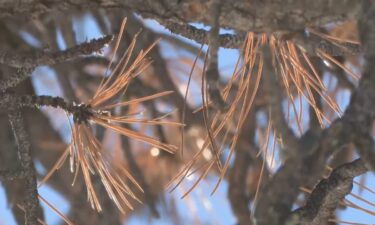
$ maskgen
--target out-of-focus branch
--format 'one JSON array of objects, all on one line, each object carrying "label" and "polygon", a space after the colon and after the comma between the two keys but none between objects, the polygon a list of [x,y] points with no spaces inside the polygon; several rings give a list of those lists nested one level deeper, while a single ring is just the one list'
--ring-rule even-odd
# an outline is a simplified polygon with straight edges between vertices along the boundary
[{"label": "out-of-focus branch", "polygon": [[300,46],[311,56],[316,56],[316,49],[318,49],[329,55],[334,57],[337,56],[343,56],[358,55],[361,51],[360,45],[352,43],[341,42],[334,44],[327,40],[318,37],[312,34],[311,33],[308,37],[303,30],[302,32],[290,32],[289,36],[291,36],[290,40]]},{"label": "out-of-focus branch", "polygon": [[144,198],[146,203],[149,207],[153,216],[157,218],[161,217],[156,207],[156,197],[152,194],[150,186],[145,179],[144,175],[143,174],[136,161],[132,151],[130,148],[130,146],[128,138],[122,136],[121,139],[123,152],[130,171],[133,177],[135,177],[142,188],[144,192]]},{"label": "out-of-focus branch", "polygon": [[255,152],[253,144],[253,141],[255,133],[255,112],[253,111],[249,113],[248,117],[245,121],[245,126],[244,126],[240,136],[240,140],[246,141],[246,144],[238,145],[238,148],[236,152],[234,162],[228,180],[229,184],[228,191],[228,197],[232,207],[233,212],[237,218],[237,225],[252,225],[251,213],[249,207],[250,198],[247,183],[247,179],[249,168],[252,163],[255,164],[251,155],[251,151]]},{"label": "out-of-focus branch", "polygon": [[251,214],[249,208],[249,197],[247,193],[247,189],[246,180],[248,172],[249,167],[251,162],[251,158],[249,157],[249,153],[247,153],[248,149],[239,148],[236,153],[232,170],[230,171],[229,182],[228,196],[232,207],[232,210],[235,215],[237,219],[237,224],[240,225],[246,225],[244,224],[251,225],[252,223],[251,218]]},{"label": "out-of-focus branch", "polygon": [[345,196],[351,192],[353,184],[354,177],[358,176],[368,171],[364,164],[363,160],[358,159],[354,161],[343,165],[333,170],[329,178],[321,180],[315,188],[307,201],[306,205],[304,207],[300,208],[293,212],[287,222],[288,225],[314,225],[327,224],[329,219],[332,217],[340,201],[345,198]]},{"label": "out-of-focus branch", "polygon": [[357,150],[359,154],[362,158],[368,168],[374,171],[375,171],[375,146],[374,141],[372,135],[368,134],[367,135],[363,134],[363,135],[358,137],[353,140]]},{"label": "out-of-focus branch", "polygon": [[18,84],[24,80],[31,74],[34,69],[35,68],[19,68],[15,74],[3,80],[0,80],[0,91],[3,91],[9,88],[14,87]]},{"label": "out-of-focus branch", "polygon": [[28,175],[28,171],[24,169],[19,169],[17,170],[0,170],[0,179],[14,180],[17,179],[24,178]]},{"label": "out-of-focus branch", "polygon": [[[77,43],[73,29],[73,22],[71,17],[63,18],[65,17],[61,16],[57,16],[54,23],[51,22],[49,26],[47,27],[47,31],[49,35],[47,35],[50,40],[47,41],[47,43],[51,43],[53,49],[58,49],[58,34],[56,31],[56,27],[60,28],[63,39],[68,48],[73,48],[71,47],[77,46]],[[64,62],[57,64],[53,65],[54,70],[55,69],[60,86],[62,88],[63,94],[68,101],[73,102],[78,102],[79,100],[76,95],[76,93],[71,83],[71,75],[79,72],[83,68],[76,66],[79,64],[72,63],[73,65],[69,64],[72,62]]]},{"label": "out-of-focus branch", "polygon": [[27,176],[25,177],[26,185],[26,192],[24,204],[26,225],[35,225],[39,223],[37,222],[38,216],[38,211],[39,203],[38,199],[37,182],[36,172],[30,151],[30,144],[28,140],[28,136],[21,113],[18,109],[17,111],[12,111],[8,113],[10,123],[12,128],[18,149],[20,162],[23,169],[27,171]]},{"label": "out-of-focus branch", "polygon": [[258,225],[267,225],[271,224],[278,225],[284,224],[285,220],[290,213],[290,209],[298,195],[298,191],[299,185],[304,176],[308,176],[309,170],[303,167],[303,162],[297,158],[290,158],[285,161],[283,166],[273,176],[267,183],[265,183],[260,191],[254,215]]},{"label": "out-of-focus branch", "polygon": [[357,147],[359,153],[366,165],[374,171],[375,171],[375,147],[371,132],[372,132],[372,126],[375,119],[375,107],[374,105],[375,99],[375,28],[373,25],[375,22],[375,6],[372,1],[366,0],[363,1],[361,17],[358,22],[360,37],[363,46],[365,62],[365,66],[363,75],[359,85],[360,91],[353,95],[351,102],[357,102],[357,107],[352,107],[350,111],[348,111],[346,119],[349,122],[356,125],[354,131],[359,134],[353,140]]}]

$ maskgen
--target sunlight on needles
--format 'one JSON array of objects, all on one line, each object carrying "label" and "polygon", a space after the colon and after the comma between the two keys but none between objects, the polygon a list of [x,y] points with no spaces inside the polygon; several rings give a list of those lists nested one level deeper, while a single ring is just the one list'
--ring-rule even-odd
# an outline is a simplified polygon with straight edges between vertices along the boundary
[{"label": "sunlight on needles", "polygon": [[[73,114],[73,124],[71,124],[72,139],[70,145],[40,183],[39,186],[43,184],[51,177],[54,172],[60,168],[69,156],[70,166],[71,172],[74,173],[73,186],[81,169],[86,188],[88,200],[92,208],[100,212],[102,208],[93,184],[92,175],[98,175],[108,195],[120,211],[124,213],[129,209],[133,209],[132,205],[128,198],[141,202],[135,195],[130,187],[118,173],[105,156],[102,145],[92,132],[92,124],[96,124],[132,139],[141,141],[159,149],[165,150],[170,153],[174,153],[178,149],[174,145],[163,143],[156,139],[139,132],[124,127],[120,124],[170,125],[177,126],[182,126],[182,123],[170,122],[163,120],[165,116],[153,119],[139,119],[140,113],[128,115],[112,115],[111,111],[119,107],[130,106],[159,98],[171,94],[171,91],[166,91],[148,96],[121,102],[114,102],[120,96],[125,94],[126,88],[130,83],[132,79],[139,75],[150,65],[151,61],[144,58],[159,41],[152,43],[147,49],[141,50],[133,60],[133,52],[138,34],[134,37],[125,52],[114,67],[114,57],[119,47],[125,27],[126,21],[126,17],[122,23],[114,48],[114,52],[107,69],[111,73],[108,77],[104,77],[93,97],[85,103],[74,106],[80,109]],[[125,168],[121,168],[122,174],[135,187],[140,191],[143,192],[142,188]]]},{"label": "sunlight on needles", "polygon": [[[317,103],[313,93],[317,93],[322,98],[322,102],[326,107],[340,117],[342,112],[336,102],[327,92],[327,88],[305,49],[289,40],[278,39],[275,35],[257,34],[249,32],[241,50],[241,54],[235,66],[231,78],[222,91],[223,100],[227,101],[230,93],[234,92],[229,109],[224,112],[215,112],[211,120],[208,116],[208,108],[211,103],[207,95],[207,89],[204,78],[202,80],[202,106],[194,112],[202,111],[206,125],[207,136],[201,148],[173,179],[168,183],[168,187],[173,190],[188,176],[199,171],[200,174],[194,184],[186,192],[183,197],[190,193],[215,165],[220,173],[217,183],[212,192],[213,194],[224,177],[227,171],[244,122],[251,109],[260,85],[262,76],[272,75],[279,76],[279,81],[283,89],[283,94],[287,100],[288,106],[286,119],[290,123],[290,110],[294,111],[294,117],[298,132],[302,135],[303,129],[301,124],[302,118],[302,100],[306,101],[314,111],[321,127],[332,122],[325,114],[322,109]],[[263,74],[263,59],[260,53],[260,48],[264,45],[269,45],[271,50],[273,67],[274,67],[275,74]],[[341,68],[350,76],[356,80],[360,77],[329,55],[318,48],[315,49],[317,56],[334,64]],[[340,44],[345,43],[358,44],[358,42],[349,40],[345,40],[311,30],[309,31],[339,47],[346,48]],[[206,165],[197,165],[199,159],[203,157],[203,152],[210,147],[214,157],[206,162]],[[225,149],[224,144],[229,142],[228,152],[223,166],[219,160]],[[276,145],[276,138],[277,130],[272,129],[274,137],[273,146]],[[229,124],[233,123],[233,118],[237,118],[236,124],[233,129]],[[224,137],[218,147],[216,137]],[[272,165],[274,160],[274,155],[275,147],[272,147]],[[234,82],[238,82],[238,89],[232,87]],[[279,144],[282,144],[282,138],[278,137]],[[295,102],[297,99],[299,102],[298,107]],[[266,139],[270,138],[270,133],[268,133]],[[266,161],[266,154],[264,154],[264,161]],[[202,78],[204,73],[204,68],[202,72]]]}]

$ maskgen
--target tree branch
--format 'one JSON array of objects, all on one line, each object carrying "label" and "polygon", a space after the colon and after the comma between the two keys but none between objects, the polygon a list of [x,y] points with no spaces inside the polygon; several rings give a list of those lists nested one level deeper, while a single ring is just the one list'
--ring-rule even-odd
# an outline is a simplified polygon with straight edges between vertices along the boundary
[{"label": "tree branch", "polygon": [[17,86],[18,84],[24,80],[31,74],[34,69],[35,68],[19,68],[15,74],[3,80],[0,80],[0,91],[4,91],[9,88]]},{"label": "tree branch", "polygon": [[28,171],[24,169],[19,169],[17,170],[0,170],[0,179],[3,179],[12,180],[24,178],[28,175]]},{"label": "tree branch", "polygon": [[252,225],[253,223],[249,207],[249,203],[251,199],[249,192],[247,182],[248,184],[247,176],[248,178],[249,168],[250,166],[255,164],[255,158],[252,157],[251,152],[255,152],[254,144],[255,126],[255,112],[251,112],[245,120],[243,129],[240,135],[240,139],[245,141],[246,143],[238,146],[235,156],[234,162],[228,178],[229,185],[228,190],[228,197],[232,207],[232,210],[235,215],[237,219],[237,225]]},{"label": "tree branch", "polygon": [[[209,36],[208,32],[206,30],[197,28],[191,25],[187,24],[181,24],[175,23],[168,21],[160,21],[163,25],[173,33],[195,41],[200,44],[208,44]],[[234,49],[240,48],[244,41],[246,37],[246,32],[241,32],[238,34],[222,34],[218,36],[218,41],[220,46],[226,48],[236,48]]]},{"label": "tree branch", "polygon": [[16,74],[5,79],[0,82],[0,91],[3,91],[11,87],[15,86],[22,81],[25,80],[35,67],[42,65],[51,65],[71,60],[82,55],[86,55],[95,52],[99,51],[104,45],[109,43],[112,39],[112,35],[108,35],[101,38],[92,40],[68,49],[64,51],[60,51],[52,53],[46,52],[40,52],[31,54],[23,53],[19,53],[12,51],[6,51],[0,50],[0,64],[4,64],[11,67],[20,68]]},{"label": "tree branch", "polygon": [[[308,26],[320,26],[332,22],[356,18],[360,11],[360,6],[363,0],[351,1],[353,0],[318,0],[314,1],[306,0],[291,0],[287,1],[273,0],[268,1],[256,0],[251,1],[237,0],[227,1],[223,6],[221,17],[222,25],[225,27],[245,31],[264,32],[286,30],[300,30]],[[56,1],[47,3],[35,0],[21,1],[1,0],[0,17],[35,17],[42,14],[58,11],[70,11],[74,9],[86,9],[111,8],[124,9],[139,13],[144,17],[149,18],[168,20],[181,23],[193,22],[206,23],[211,20],[207,12],[209,9],[209,1],[203,0],[178,0],[164,1],[158,0],[145,2],[137,0],[113,0],[95,1],[85,0],[63,1]]]},{"label": "tree branch", "polygon": [[0,109],[6,109],[10,108],[17,109],[24,107],[32,108],[36,108],[42,106],[48,106],[56,108],[60,108],[66,111],[66,112],[73,113],[79,106],[73,104],[67,103],[64,99],[60,97],[56,97],[41,95],[42,96],[28,95],[24,95],[20,96],[13,94],[6,93],[2,93],[1,95],[0,93],[1,98],[0,103]]},{"label": "tree branch", "polygon": [[38,211],[39,203],[38,199],[37,182],[36,172],[34,166],[30,151],[30,144],[28,140],[28,135],[25,128],[23,118],[20,111],[19,110],[15,111],[11,111],[8,115],[9,119],[18,148],[20,162],[23,169],[27,171],[27,176],[25,177],[26,185],[26,195],[24,204],[25,212],[25,217],[26,225],[37,225]]},{"label": "tree branch", "polygon": [[356,92],[352,97],[351,102],[357,102],[356,107],[352,107],[348,113],[346,119],[349,123],[356,125],[354,130],[357,134],[355,138],[352,139],[356,145],[359,153],[366,165],[374,171],[375,171],[375,147],[372,135],[372,126],[375,119],[375,107],[374,105],[375,99],[375,28],[373,25],[375,22],[375,6],[373,1],[367,0],[363,1],[361,17],[358,22],[360,37],[363,46],[365,63],[364,73],[359,85],[360,92]]},{"label": "tree branch", "polygon": [[321,180],[315,188],[307,201],[305,206],[294,211],[287,222],[288,225],[314,225],[327,224],[329,219],[332,217],[340,201],[345,198],[345,196],[351,192],[354,178],[368,171],[364,164],[363,160],[358,159],[350,163],[345,164],[333,170],[329,178]]},{"label": "tree branch", "polygon": [[19,68],[32,68],[41,65],[51,65],[66,61],[71,60],[79,56],[90,54],[98,51],[111,41],[113,36],[108,34],[107,36],[89,41],[63,51],[59,51],[51,53],[49,52],[39,52],[31,54],[15,52],[13,51],[6,51],[0,50],[0,63],[5,64],[12,67]]},{"label": "tree branch", "polygon": [[212,0],[210,7],[210,20],[211,28],[208,34],[209,51],[209,55],[207,64],[207,68],[205,72],[205,77],[207,81],[208,88],[208,92],[211,100],[214,106],[219,110],[224,110],[228,107],[223,99],[221,95],[220,89],[220,84],[219,82],[220,76],[218,68],[218,60],[219,40],[219,36],[220,22],[219,20],[221,11],[222,3],[218,0]]},{"label": "tree branch", "polygon": [[[314,35],[306,36],[304,32],[305,28],[300,31],[281,32],[281,38],[286,38],[291,41],[304,48],[309,56],[317,56],[316,49],[319,49],[325,53],[332,56],[355,55],[359,54],[361,50],[360,46],[356,44],[350,43],[338,43],[340,47],[326,40],[319,38]],[[174,23],[170,21],[158,21],[173,33],[195,41],[200,44],[208,44],[208,33],[205,29],[200,29],[188,24],[184,24]],[[241,31],[237,31],[237,34],[223,34],[219,35],[219,39],[220,47],[228,48],[237,49],[241,47],[246,37],[246,32]],[[276,34],[279,32],[272,32]]]}]

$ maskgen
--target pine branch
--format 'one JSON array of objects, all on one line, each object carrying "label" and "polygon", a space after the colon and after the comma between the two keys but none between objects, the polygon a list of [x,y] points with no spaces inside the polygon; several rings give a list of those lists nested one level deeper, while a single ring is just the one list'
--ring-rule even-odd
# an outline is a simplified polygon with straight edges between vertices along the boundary
[{"label": "pine branch", "polygon": [[35,67],[42,65],[51,65],[71,60],[83,55],[91,54],[91,53],[99,51],[102,48],[112,40],[112,35],[108,35],[101,38],[92,40],[68,49],[63,51],[53,52],[55,53],[44,52],[40,52],[31,54],[0,50],[0,64],[4,64],[12,67],[19,68],[18,72],[12,76],[0,81],[0,91],[3,91],[9,88],[14,87],[29,76]]},{"label": "pine branch", "polygon": [[314,225],[327,224],[329,219],[333,216],[336,209],[340,201],[344,199],[346,195],[350,193],[352,189],[354,177],[358,176],[368,171],[364,164],[363,160],[359,159],[343,165],[333,170],[329,178],[320,181],[311,194],[305,206],[294,211],[291,215],[287,223],[289,225]]},{"label": "pine branch", "polygon": [[[308,25],[315,26],[320,26],[328,23],[356,18],[360,12],[360,6],[363,0],[351,1],[353,0],[318,0],[314,1],[306,0],[292,0],[288,1],[272,0],[265,2],[261,0],[246,1],[242,0],[234,0],[223,3],[222,22],[222,26],[238,30],[260,32],[294,30],[300,30]],[[62,1],[56,1],[47,4],[36,0],[17,2],[6,0],[0,0],[0,18],[9,17],[24,17],[28,18],[49,13],[69,11],[76,9],[103,9],[114,8],[122,10],[130,10],[138,13],[146,18],[161,19],[182,23],[194,22],[205,23],[209,20],[210,15],[206,11],[209,10],[209,1],[203,0],[183,0],[163,1],[159,0],[146,2],[135,0],[116,0],[92,1],[88,0]]]},{"label": "pine branch", "polygon": [[[208,44],[209,37],[209,32],[203,29],[200,29],[188,24],[181,24],[175,23],[168,21],[160,21],[163,25],[173,33],[195,41],[200,44]],[[232,48],[236,49],[240,48],[244,41],[246,37],[246,33],[245,32],[241,32],[238,34],[222,34],[218,36],[218,40],[220,47],[228,48]]]},{"label": "pine branch", "polygon": [[[316,37],[312,35],[308,36],[305,35],[304,29],[301,31],[297,31],[281,32],[280,34],[282,39],[291,41],[304,48],[309,56],[317,56],[316,51],[317,48],[323,51],[323,52],[332,56],[341,56],[356,55],[360,53],[361,49],[359,45],[351,43],[339,43],[340,47],[326,40]],[[200,29],[188,24],[183,24],[175,23],[170,21],[166,21],[160,20],[159,22],[163,25],[173,33],[195,41],[200,44],[208,44],[208,40],[209,32],[203,29]],[[246,32],[240,31],[235,34],[221,34],[218,38],[220,47],[234,49],[240,49],[246,37]],[[277,37],[277,32],[273,32]]]},{"label": "pine branch", "polygon": [[43,95],[39,96],[33,95],[25,95],[19,96],[15,94],[4,93],[0,94],[1,98],[0,103],[0,108],[5,110],[9,108],[19,109],[24,107],[33,108],[37,108],[43,106],[47,106],[56,108],[60,108],[69,113],[74,115],[83,112],[81,111],[89,110],[89,106],[83,104],[67,103],[64,98],[59,97],[55,97]]},{"label": "pine branch", "polygon": [[51,65],[66,61],[71,60],[80,56],[90,54],[94,52],[98,52],[101,49],[112,40],[112,35],[108,35],[101,38],[96,39],[86,42],[63,51],[59,51],[51,53],[46,51],[42,52],[33,52],[32,54],[9,51],[0,50],[0,63],[13,67],[18,68],[33,68],[40,65]]}]

